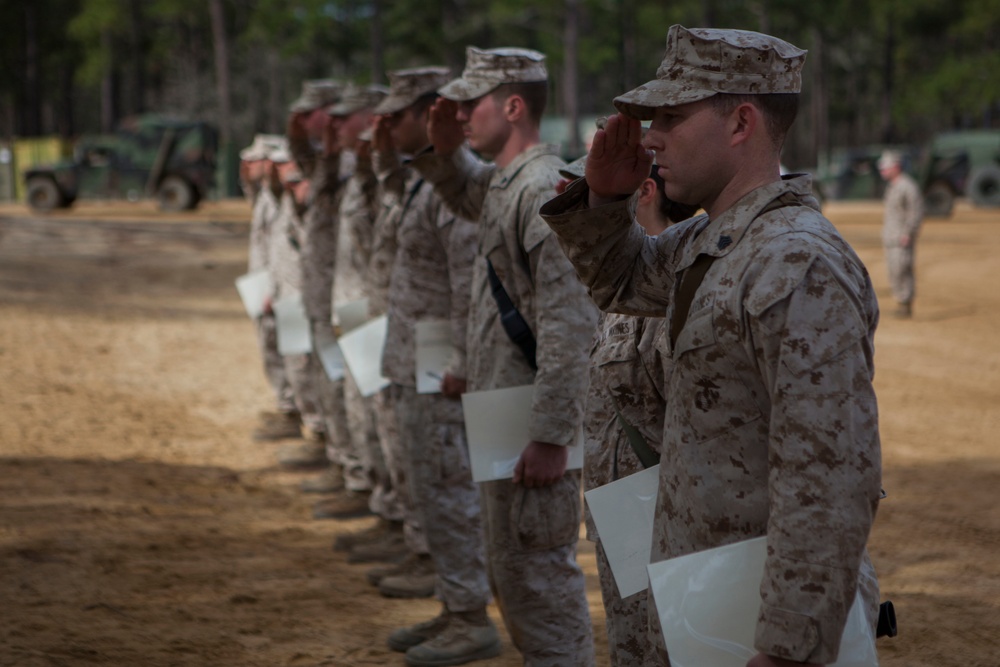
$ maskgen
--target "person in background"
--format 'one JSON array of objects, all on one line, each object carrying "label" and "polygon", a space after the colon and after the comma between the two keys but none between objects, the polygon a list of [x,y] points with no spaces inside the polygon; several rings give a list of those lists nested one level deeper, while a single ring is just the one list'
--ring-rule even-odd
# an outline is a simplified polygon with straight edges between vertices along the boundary
[{"label": "person in background", "polygon": [[920,190],[914,179],[903,170],[902,155],[896,151],[884,151],[878,162],[879,172],[887,184],[884,196],[883,242],[890,284],[897,306],[894,315],[901,318],[910,318],[912,314],[912,305],[915,293],[914,258],[916,241],[923,219],[924,205]]}]

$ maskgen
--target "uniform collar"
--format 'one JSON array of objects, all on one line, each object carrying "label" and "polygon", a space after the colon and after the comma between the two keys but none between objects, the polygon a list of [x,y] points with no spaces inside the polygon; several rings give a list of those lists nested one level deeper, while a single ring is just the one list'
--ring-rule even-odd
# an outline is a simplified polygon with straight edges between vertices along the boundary
[{"label": "uniform collar", "polygon": [[773,201],[783,197],[788,201],[819,210],[818,203],[811,193],[811,177],[806,174],[789,174],[774,182],[755,189],[745,195],[717,218],[709,221],[701,230],[694,241],[684,249],[679,268],[683,269],[691,265],[700,253],[716,257],[726,256],[740,242],[749,227]]},{"label": "uniform collar", "polygon": [[521,153],[509,164],[506,167],[497,169],[493,177],[490,187],[504,189],[514,180],[522,169],[529,163],[537,158],[549,155],[558,156],[558,147],[553,144],[542,144],[535,145]]}]

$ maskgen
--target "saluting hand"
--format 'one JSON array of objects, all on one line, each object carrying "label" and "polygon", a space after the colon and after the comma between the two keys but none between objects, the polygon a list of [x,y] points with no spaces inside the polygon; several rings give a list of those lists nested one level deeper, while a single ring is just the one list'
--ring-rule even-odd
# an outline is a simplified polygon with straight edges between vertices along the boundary
[{"label": "saluting hand", "polygon": [[339,154],[341,148],[339,142],[336,124],[331,116],[324,124],[322,137],[323,147],[323,153],[325,157],[332,157]]},{"label": "saluting hand", "polygon": [[464,143],[465,139],[462,123],[457,119],[458,103],[442,97],[437,100],[430,110],[428,122],[428,136],[436,154],[448,156],[452,154]]},{"label": "saluting hand", "polygon": [[380,154],[387,155],[394,152],[395,148],[390,129],[391,117],[386,115],[380,115],[375,118],[373,133],[372,148]]},{"label": "saluting hand", "polygon": [[307,137],[307,133],[305,125],[307,114],[299,112],[290,114],[288,122],[287,133],[289,140],[303,139]]},{"label": "saluting hand", "polygon": [[640,121],[618,114],[609,118],[605,127],[596,133],[587,159],[585,176],[591,195],[591,207],[596,206],[631,196],[649,175],[654,157],[642,146],[642,130]]}]

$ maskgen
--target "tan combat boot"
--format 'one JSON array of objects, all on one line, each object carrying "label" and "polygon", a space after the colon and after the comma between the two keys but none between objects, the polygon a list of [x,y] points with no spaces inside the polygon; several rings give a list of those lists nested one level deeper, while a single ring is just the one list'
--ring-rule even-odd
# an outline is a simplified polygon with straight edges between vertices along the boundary
[{"label": "tan combat boot", "polygon": [[360,546],[373,543],[385,538],[388,533],[395,532],[402,535],[402,523],[391,521],[378,517],[375,523],[369,527],[358,531],[336,535],[333,545],[333,551],[344,552]]},{"label": "tan combat boot", "polygon": [[302,492],[307,493],[330,494],[344,490],[345,486],[343,474],[343,468],[338,464],[331,464],[328,468],[324,470],[316,476],[308,479],[303,480],[300,484],[300,488]]},{"label": "tan combat boot", "polygon": [[270,441],[301,437],[301,417],[299,412],[265,412],[260,415],[260,422],[251,437],[256,441]]},{"label": "tan combat boot", "polygon": [[430,639],[444,630],[448,623],[449,618],[447,610],[443,610],[440,614],[434,618],[408,627],[400,628],[392,632],[388,639],[388,646],[393,650],[399,652],[405,652],[409,649]]},{"label": "tan combat boot", "polygon": [[485,608],[474,612],[456,613],[449,613],[447,626],[434,636],[406,650],[405,661],[411,667],[440,667],[465,664],[470,662],[492,658],[500,655],[501,643],[497,629],[486,615]]},{"label": "tan combat boot", "polygon": [[370,492],[355,492],[347,491],[331,497],[322,499],[314,504],[312,512],[314,519],[333,519],[344,520],[364,517],[372,514],[369,505]]},{"label": "tan combat boot", "polygon": [[382,577],[377,586],[381,595],[392,598],[420,598],[431,597],[435,591],[437,580],[436,572],[430,556],[426,554],[419,554],[416,558],[406,561],[406,567],[402,568],[400,572],[386,575]]}]

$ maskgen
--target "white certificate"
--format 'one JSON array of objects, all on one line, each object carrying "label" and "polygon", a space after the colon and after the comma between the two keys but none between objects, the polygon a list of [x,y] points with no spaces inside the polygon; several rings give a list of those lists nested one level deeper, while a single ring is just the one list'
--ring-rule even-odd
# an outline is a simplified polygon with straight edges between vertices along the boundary
[{"label": "white certificate", "polygon": [[[743,667],[757,652],[753,647],[760,603],[760,586],[766,555],[766,536],[654,563],[648,566],[650,584],[672,667]],[[838,661],[829,667],[878,667],[873,630],[864,619],[861,596],[855,596],[841,640]]]},{"label": "white certificate", "polygon": [[648,585],[647,566],[650,560],[654,514],[659,482],[659,464],[586,492],[584,496],[595,524],[612,571],[620,595],[623,599],[646,589]]},{"label": "white certificate", "polygon": [[237,278],[235,282],[236,287],[248,316],[252,319],[258,319],[263,313],[263,306],[265,301],[273,292],[273,284],[269,274],[265,269],[248,273]]},{"label": "white certificate", "polygon": [[339,333],[342,335],[347,333],[366,323],[369,319],[368,302],[368,297],[358,300],[336,305],[334,310],[335,320],[339,328]]},{"label": "white certificate", "polygon": [[381,375],[382,354],[386,337],[387,317],[379,316],[339,337],[338,344],[351,374],[357,385],[362,396],[371,396],[390,384],[389,380]]},{"label": "white certificate", "polygon": [[306,354],[312,351],[312,346],[310,326],[300,294],[296,293],[290,293],[272,304],[276,319],[278,350],[280,355]]},{"label": "white certificate", "polygon": [[[462,399],[472,472],[474,483],[511,478],[516,464],[522,452],[530,440],[528,429],[534,393],[534,385],[462,394]],[[570,447],[567,469],[582,469],[583,459],[582,434],[578,432],[575,445]]]},{"label": "white certificate", "polygon": [[451,321],[446,319],[418,321],[415,326],[416,387],[419,394],[427,394],[440,393],[441,385],[445,370],[454,352],[451,336]]},{"label": "white certificate", "polygon": [[327,375],[331,381],[337,381],[343,379],[346,369],[344,358],[332,329],[328,327],[319,329],[315,337],[315,346],[318,356]]}]

